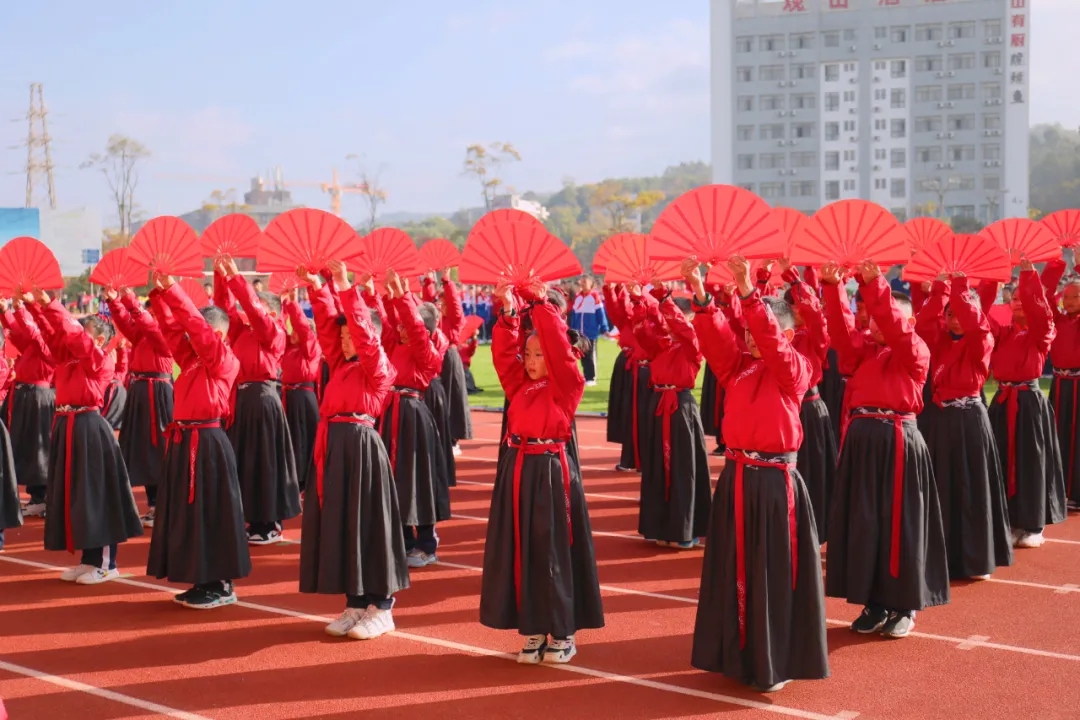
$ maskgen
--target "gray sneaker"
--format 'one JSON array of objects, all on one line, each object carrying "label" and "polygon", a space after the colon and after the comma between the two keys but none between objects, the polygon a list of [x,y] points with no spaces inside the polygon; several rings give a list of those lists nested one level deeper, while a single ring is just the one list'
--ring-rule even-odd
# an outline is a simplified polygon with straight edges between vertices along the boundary
[{"label": "gray sneaker", "polygon": [[913,630],[915,626],[915,612],[909,612],[902,613],[894,612],[890,612],[888,621],[885,624],[881,631],[882,635],[889,638],[900,639],[909,635]]}]

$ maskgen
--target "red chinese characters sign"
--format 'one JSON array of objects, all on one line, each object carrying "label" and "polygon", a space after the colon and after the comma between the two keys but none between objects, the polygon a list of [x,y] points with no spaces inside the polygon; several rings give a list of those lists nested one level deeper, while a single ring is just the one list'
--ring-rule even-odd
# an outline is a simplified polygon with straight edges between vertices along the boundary
[{"label": "red chinese characters sign", "polygon": [[900,0],[879,0],[878,5],[882,7],[899,6],[900,4]]},{"label": "red chinese characters sign", "polygon": [[783,10],[785,12],[806,12],[805,0],[785,0]]},{"label": "red chinese characters sign", "polygon": [[848,9],[849,7],[849,0],[829,0],[829,10]]}]

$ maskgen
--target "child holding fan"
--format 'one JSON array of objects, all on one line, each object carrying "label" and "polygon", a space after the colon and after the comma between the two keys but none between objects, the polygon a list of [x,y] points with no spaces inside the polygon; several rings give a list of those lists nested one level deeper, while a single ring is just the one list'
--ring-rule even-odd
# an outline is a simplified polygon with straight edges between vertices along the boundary
[{"label": "child holding fan", "polygon": [[[1050,351],[1054,377],[1049,398],[1054,411],[1069,508],[1075,510],[1080,509],[1080,467],[1077,438],[1080,434],[1080,279],[1071,276],[1060,293],[1060,309],[1057,288],[1066,269],[1065,261],[1059,259],[1047,263],[1042,274],[1042,280],[1048,303],[1053,314],[1055,334]],[[1074,258],[1078,255],[1074,248]]]},{"label": "child holding fan", "polygon": [[502,310],[494,329],[492,351],[497,372],[508,399],[506,453],[500,462],[492,497],[485,548],[480,607],[480,623],[495,629],[515,629],[526,638],[518,663],[568,663],[576,653],[575,634],[578,630],[604,627],[604,622],[592,536],[584,492],[566,449],[572,437],[572,420],[583,395],[585,381],[571,346],[581,339],[569,333],[543,282],[536,280],[526,294],[534,330],[522,344],[520,306],[508,285],[502,285],[495,291]]},{"label": "child holding fan", "polygon": [[305,316],[298,302],[298,290],[294,289],[281,296],[280,300],[291,329],[281,365],[282,402],[288,426],[301,490],[305,490],[319,418],[319,400],[317,396],[319,376],[323,359],[315,329]]},{"label": "child holding fan", "polygon": [[[2,418],[0,418],[0,550],[4,549],[4,529],[22,526],[23,521],[18,490],[14,460],[9,434]],[[10,390],[10,377],[11,369],[6,361],[0,359],[0,404],[5,399]],[[6,314],[8,307],[7,300],[0,299],[0,314]],[[2,350],[6,339],[0,333],[0,350]]]},{"label": "child holding fan", "polygon": [[372,639],[395,629],[391,611],[396,593],[409,587],[409,575],[396,487],[387,452],[374,426],[393,385],[395,372],[380,344],[378,315],[367,308],[358,287],[349,286],[345,265],[331,261],[332,276],[342,307],[340,315],[328,287],[323,286],[318,277],[299,267],[298,275],[307,282],[323,354],[333,371],[324,396],[304,507],[300,571],[300,592],[346,595],[346,610],[325,629],[331,636]]},{"label": "child holding fan", "polygon": [[211,609],[237,601],[232,582],[250,574],[251,566],[233,446],[221,428],[221,418],[228,412],[232,387],[241,366],[226,341],[229,331],[229,318],[224,308],[209,306],[199,311],[172,278],[155,274],[151,301],[163,334],[181,370],[175,385],[175,419],[168,429],[164,468],[158,488],[158,502],[147,567],[148,576],[194,586],[173,599],[192,609]]},{"label": "child holding fan", "polygon": [[[613,396],[609,399],[608,442],[621,442],[622,449],[616,470],[622,472],[640,470],[642,466],[641,455],[642,443],[647,426],[646,419],[651,396],[649,361],[636,338],[631,320],[632,311],[625,285],[604,284],[603,289],[608,318],[619,331],[619,343],[622,348],[613,370],[611,392]],[[620,385],[616,385],[616,378],[622,378]]]}]

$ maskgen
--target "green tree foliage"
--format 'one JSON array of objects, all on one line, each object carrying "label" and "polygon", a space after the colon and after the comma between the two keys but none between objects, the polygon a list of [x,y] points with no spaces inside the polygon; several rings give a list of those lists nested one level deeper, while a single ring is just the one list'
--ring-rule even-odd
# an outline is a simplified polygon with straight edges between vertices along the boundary
[{"label": "green tree foliage", "polygon": [[1040,125],[1032,128],[1030,143],[1030,205],[1038,217],[1063,209],[1080,207],[1080,132],[1064,128],[1060,125]]}]

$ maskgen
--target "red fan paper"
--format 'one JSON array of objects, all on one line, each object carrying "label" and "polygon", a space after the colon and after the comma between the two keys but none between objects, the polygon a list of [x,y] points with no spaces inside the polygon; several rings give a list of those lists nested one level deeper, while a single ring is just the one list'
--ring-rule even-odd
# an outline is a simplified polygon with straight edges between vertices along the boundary
[{"label": "red fan paper", "polygon": [[160,216],[149,221],[137,232],[128,250],[130,257],[145,267],[167,275],[198,278],[203,276],[204,265],[197,236],[194,230],[186,223],[178,218],[169,216]]},{"label": "red fan paper", "polygon": [[5,338],[4,351],[4,355],[7,360],[13,360],[19,357],[21,353],[13,343],[6,339]]},{"label": "red fan paper", "polygon": [[459,266],[461,258],[461,254],[453,243],[446,239],[438,238],[426,241],[419,251],[422,262],[422,270],[436,272]]},{"label": "red fan paper", "polygon": [[1074,209],[1067,209],[1055,212],[1043,218],[1041,224],[1045,227],[1057,238],[1060,245],[1064,247],[1074,247],[1080,244],[1080,210]]},{"label": "red fan paper", "polygon": [[[709,271],[706,279],[706,283],[716,283],[722,285],[727,285],[736,282],[725,261],[712,267]],[[786,284],[782,277],[783,272],[779,263],[774,263],[769,280],[769,284],[776,287],[782,287]],[[751,262],[751,280],[756,284],[757,273],[767,261],[763,260],[756,260]]]},{"label": "red fan paper", "polygon": [[187,278],[176,282],[199,310],[210,304],[211,298],[204,287],[204,283],[192,278]]},{"label": "red fan paper", "polygon": [[657,219],[652,229],[652,236],[655,242],[653,254],[657,259],[681,261],[695,255],[702,263],[726,262],[731,255],[739,254],[751,259],[776,258],[787,254],[787,240],[772,213],[770,206],[753,193],[738,187],[723,185],[712,185],[694,189],[682,195],[667,206]]},{"label": "red fan paper", "polygon": [[1014,265],[1019,264],[1024,257],[1032,263],[1037,263],[1061,258],[1061,246],[1057,238],[1046,226],[1025,218],[1011,218],[996,222],[982,230],[979,234],[991,240],[1003,249],[1009,252]]},{"label": "red fan paper", "polygon": [[611,254],[614,247],[605,242],[601,243],[594,255],[591,267],[593,274],[602,275],[606,272],[607,266],[611,259]]},{"label": "red fan paper", "polygon": [[130,257],[127,248],[116,248],[106,253],[97,264],[89,277],[89,281],[94,284],[115,289],[140,287],[146,284],[148,279],[147,268]]},{"label": "red fan paper", "polygon": [[902,225],[896,232],[901,233],[901,237],[909,246],[913,255],[925,247],[936,245],[953,234],[952,228],[942,221],[934,218],[921,217],[910,220]]},{"label": "red fan paper", "polygon": [[772,215],[783,235],[785,239],[787,250],[783,256],[786,257],[790,254],[793,240],[800,230],[808,223],[810,218],[802,212],[791,208],[781,207],[771,209]]},{"label": "red fan paper", "polygon": [[58,262],[48,247],[36,239],[28,237],[18,237],[7,242],[0,250],[0,293],[5,297],[11,297],[37,289],[46,290],[62,289],[65,285]]},{"label": "red fan paper", "polygon": [[299,287],[302,283],[295,273],[277,272],[270,275],[268,282],[269,291],[275,295],[283,295]]},{"label": "red fan paper", "polygon": [[458,271],[459,281],[468,284],[497,284],[506,279],[520,288],[526,287],[535,276],[547,282],[582,274],[581,265],[571,250],[537,222],[485,222],[483,217],[469,234]]},{"label": "red fan paper", "polygon": [[329,260],[338,260],[347,264],[357,259],[364,252],[357,232],[340,218],[327,212],[309,208],[298,208],[279,215],[268,225],[260,242],[257,259],[257,267],[260,272],[269,273],[278,272],[295,273],[298,266],[304,266],[312,272],[317,272],[326,267]]},{"label": "red fan paper", "polygon": [[370,273],[380,294],[381,293],[388,269],[393,269],[403,279],[413,279],[422,274],[424,265],[419,252],[410,236],[400,229],[392,228],[378,228],[362,239],[363,255],[356,260],[353,270],[358,273]]},{"label": "red fan paper", "polygon": [[543,223],[533,216],[523,211],[515,209],[499,209],[488,212],[475,223],[473,230],[491,225],[510,223],[521,223],[543,227]]},{"label": "red fan paper", "polygon": [[457,344],[462,345],[469,341],[484,323],[484,319],[478,316],[472,315],[465,317],[465,322],[457,338]]},{"label": "red fan paper", "polygon": [[795,239],[789,260],[794,265],[820,266],[831,261],[850,268],[869,259],[884,267],[906,262],[912,254],[903,235],[893,232],[900,226],[895,217],[881,206],[862,200],[842,200],[822,207],[799,232]]},{"label": "red fan paper", "polygon": [[931,281],[942,274],[964,273],[969,278],[980,280],[1009,281],[1012,273],[1012,264],[1008,253],[991,240],[981,235],[950,234],[926,245],[913,255],[903,269],[903,279],[915,282]]},{"label": "red fan paper", "polygon": [[223,216],[214,221],[203,233],[200,239],[202,255],[216,259],[222,256],[229,256],[235,258],[257,258],[262,234],[254,219],[247,215],[237,213]]},{"label": "red fan paper", "polygon": [[681,263],[669,260],[657,260],[651,256],[650,250],[653,243],[648,235],[632,233],[622,233],[607,238],[601,247],[609,247],[604,274],[606,282],[616,283],[633,282],[647,285],[654,277],[663,280],[671,280],[681,276]]}]

